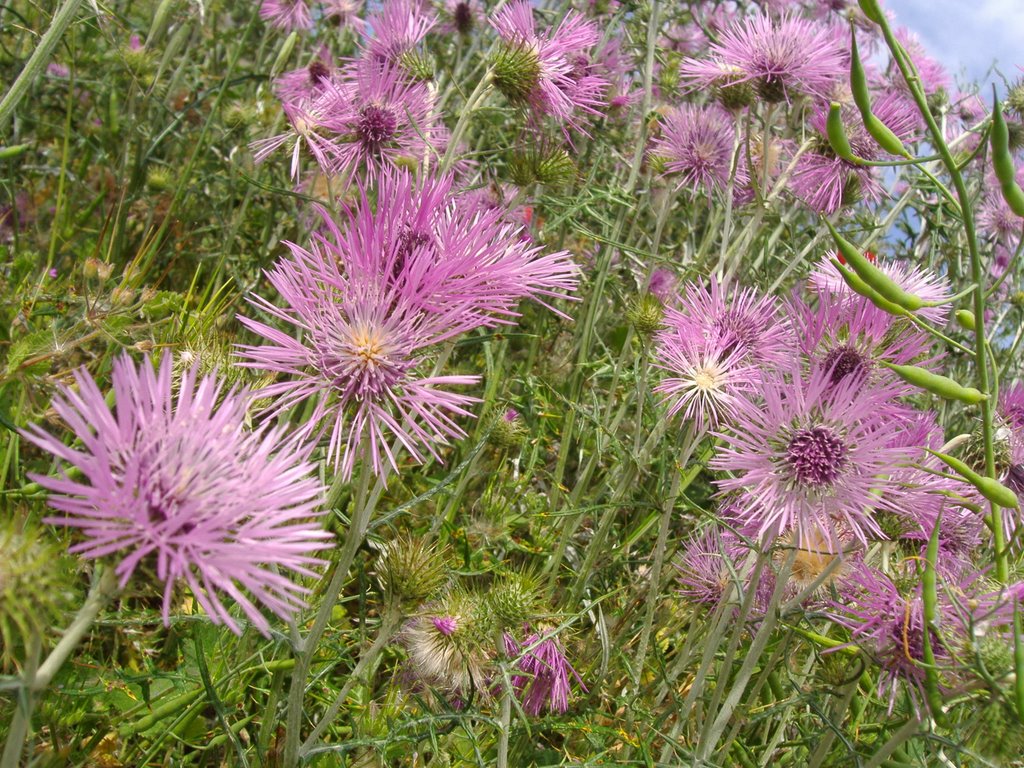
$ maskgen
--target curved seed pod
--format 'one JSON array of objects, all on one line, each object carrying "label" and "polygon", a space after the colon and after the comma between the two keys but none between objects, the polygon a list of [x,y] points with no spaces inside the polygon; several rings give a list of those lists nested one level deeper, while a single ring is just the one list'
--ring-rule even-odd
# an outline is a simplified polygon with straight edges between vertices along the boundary
[{"label": "curved seed pod", "polygon": [[976,321],[973,312],[969,310],[962,309],[955,312],[955,317],[960,326],[967,330],[972,331],[976,329]]},{"label": "curved seed pod", "polygon": [[924,302],[921,298],[902,289],[899,285],[868,259],[851,243],[841,236],[830,222],[825,222],[835,242],[840,253],[862,281],[879,294],[883,298],[905,309],[913,311],[924,307]]},{"label": "curved seed pod", "polygon": [[0,147],[0,160],[6,160],[15,158],[25,153],[30,148],[30,144],[26,143],[15,145]]},{"label": "curved seed pod", "polygon": [[901,316],[910,314],[907,310],[883,298],[859,278],[856,274],[846,267],[837,259],[833,259],[833,263],[849,287],[856,293],[867,298],[876,306],[884,311],[894,315]]},{"label": "curved seed pod", "polygon": [[1011,153],[1009,147],[1009,132],[1003,116],[1000,102],[996,98],[993,110],[991,136],[992,163],[995,175],[1000,184],[1003,197],[1011,211],[1018,216],[1024,217],[1024,192],[1016,181],[1016,173]]},{"label": "curved seed pod", "polygon": [[863,161],[855,155],[849,142],[842,120],[840,103],[831,102],[826,122],[826,133],[829,144],[838,157],[850,163],[859,164]]},{"label": "curved seed pod", "polygon": [[949,455],[929,450],[929,452],[938,458],[962,476],[970,483],[975,486],[984,498],[993,503],[1008,509],[1020,509],[1019,501],[1014,491],[993,478],[986,477],[974,471],[963,462]]},{"label": "curved seed pod", "polygon": [[918,366],[902,365],[883,363],[888,368],[892,370],[906,382],[944,398],[971,404],[976,404],[986,400],[988,396],[976,388],[963,386],[954,380],[946,376],[934,373]]},{"label": "curved seed pod", "polygon": [[873,114],[866,74],[859,56],[855,30],[851,29],[851,91],[856,105],[860,113],[867,131],[883,150],[891,154],[898,155],[910,159],[912,156],[897,135],[890,130],[882,121]]}]

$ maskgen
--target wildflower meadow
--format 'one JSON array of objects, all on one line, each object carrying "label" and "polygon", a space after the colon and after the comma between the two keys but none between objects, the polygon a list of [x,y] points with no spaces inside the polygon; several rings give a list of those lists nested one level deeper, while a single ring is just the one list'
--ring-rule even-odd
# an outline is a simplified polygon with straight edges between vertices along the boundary
[{"label": "wildflower meadow", "polygon": [[1024,68],[1001,62],[984,88],[943,67],[883,0],[12,0],[0,6],[0,768],[195,766],[406,768],[573,766],[803,767],[1024,766]]}]

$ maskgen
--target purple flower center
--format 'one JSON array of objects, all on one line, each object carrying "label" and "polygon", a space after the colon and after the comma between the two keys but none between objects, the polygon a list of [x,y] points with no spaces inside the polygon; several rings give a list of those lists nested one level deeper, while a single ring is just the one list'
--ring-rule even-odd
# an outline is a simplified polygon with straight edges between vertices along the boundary
[{"label": "purple flower center", "polygon": [[472,29],[473,23],[473,18],[470,6],[468,2],[458,2],[455,7],[453,13],[454,25],[459,33],[466,34]]},{"label": "purple flower center", "polygon": [[451,636],[456,631],[458,624],[457,619],[452,616],[441,616],[437,617],[432,617],[431,621],[438,632],[447,637]]},{"label": "purple flower center", "polygon": [[786,457],[795,478],[800,485],[823,486],[832,484],[839,476],[847,460],[847,448],[830,428],[819,426],[798,430],[791,439],[786,451]]},{"label": "purple flower center", "polygon": [[313,86],[318,86],[330,76],[330,69],[322,62],[316,59],[308,66],[308,74],[310,82]]},{"label": "purple flower center", "polygon": [[867,372],[868,363],[860,352],[850,345],[845,345],[830,350],[825,357],[823,362],[826,369],[831,371],[830,380],[833,384],[837,384],[847,377],[853,375],[859,377]]},{"label": "purple flower center", "polygon": [[396,134],[397,120],[393,111],[387,108],[374,105],[369,105],[362,109],[357,126],[357,130],[364,143],[374,150],[379,150],[381,144],[389,140]]},{"label": "purple flower center", "polygon": [[[181,517],[180,508],[182,501],[176,493],[166,490],[162,481],[157,478],[144,483],[136,492],[145,509],[146,519],[149,525],[162,528],[161,534],[167,538],[182,534],[190,534],[195,528],[194,523],[187,519],[179,520],[174,526],[174,518]],[[166,525],[171,522],[170,526]]]}]

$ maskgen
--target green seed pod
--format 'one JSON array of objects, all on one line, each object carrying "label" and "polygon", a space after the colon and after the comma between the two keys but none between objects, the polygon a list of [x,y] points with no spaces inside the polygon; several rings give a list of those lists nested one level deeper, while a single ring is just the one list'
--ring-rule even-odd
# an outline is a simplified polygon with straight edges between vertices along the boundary
[{"label": "green seed pod", "polygon": [[928,450],[934,455],[965,478],[970,483],[975,486],[984,498],[996,505],[1009,509],[1019,509],[1019,501],[1014,491],[993,478],[986,477],[974,471],[963,462],[950,455]]},{"label": "green seed pod", "polygon": [[892,370],[904,380],[911,384],[944,398],[972,404],[977,404],[987,399],[987,395],[972,387],[965,387],[949,377],[934,373],[918,366],[902,365],[883,363],[888,368]]},{"label": "green seed pod", "polygon": [[999,182],[1004,199],[1011,210],[1015,215],[1024,217],[1024,192],[1016,181],[1016,174],[1009,145],[1009,132],[1002,111],[1001,103],[996,98],[993,111],[991,137],[992,162],[995,175]]},{"label": "green seed pod", "polygon": [[879,25],[883,24],[884,20],[884,16],[877,0],[859,0],[859,5],[862,12],[867,19]]},{"label": "green seed pod", "polygon": [[912,157],[900,139],[879,119],[872,113],[870,94],[866,74],[859,56],[855,30],[851,30],[851,91],[856,105],[861,115],[866,130],[882,149],[889,153],[908,158]]},{"label": "green seed pod", "polygon": [[272,65],[270,75],[273,80],[283,69],[296,45],[298,37],[298,33],[293,30],[282,44]]},{"label": "green seed pod", "polygon": [[919,309],[924,306],[924,301],[919,297],[904,291],[901,287],[861,253],[859,249],[840,235],[830,222],[826,220],[826,224],[837,246],[840,253],[861,280],[885,299],[905,309],[912,311]]},{"label": "green seed pod", "polygon": [[831,102],[826,123],[826,133],[829,144],[838,157],[850,163],[859,164],[863,161],[854,155],[853,151],[848,139],[842,120],[841,105],[836,102]]},{"label": "green seed pod", "polygon": [[894,315],[901,316],[909,314],[907,310],[882,298],[879,294],[862,281],[856,274],[844,266],[838,259],[834,259],[833,263],[837,268],[851,290],[867,298],[880,309]]},{"label": "green seed pod", "polygon": [[25,153],[29,149],[30,145],[26,143],[4,147],[0,147],[0,160],[7,160],[16,158]]},{"label": "green seed pod", "polygon": [[975,315],[969,310],[960,309],[955,312],[955,317],[960,326],[969,331],[974,331],[976,327]]}]

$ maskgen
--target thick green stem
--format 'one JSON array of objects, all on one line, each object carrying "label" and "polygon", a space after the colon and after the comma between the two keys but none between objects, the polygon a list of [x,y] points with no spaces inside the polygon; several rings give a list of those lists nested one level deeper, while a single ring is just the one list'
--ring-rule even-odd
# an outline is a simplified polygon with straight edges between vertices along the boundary
[{"label": "thick green stem", "polygon": [[82,0],[65,0],[52,19],[49,27],[42,36],[36,48],[23,69],[0,103],[0,131],[3,131],[13,112],[47,64],[54,50],[82,4]]}]

